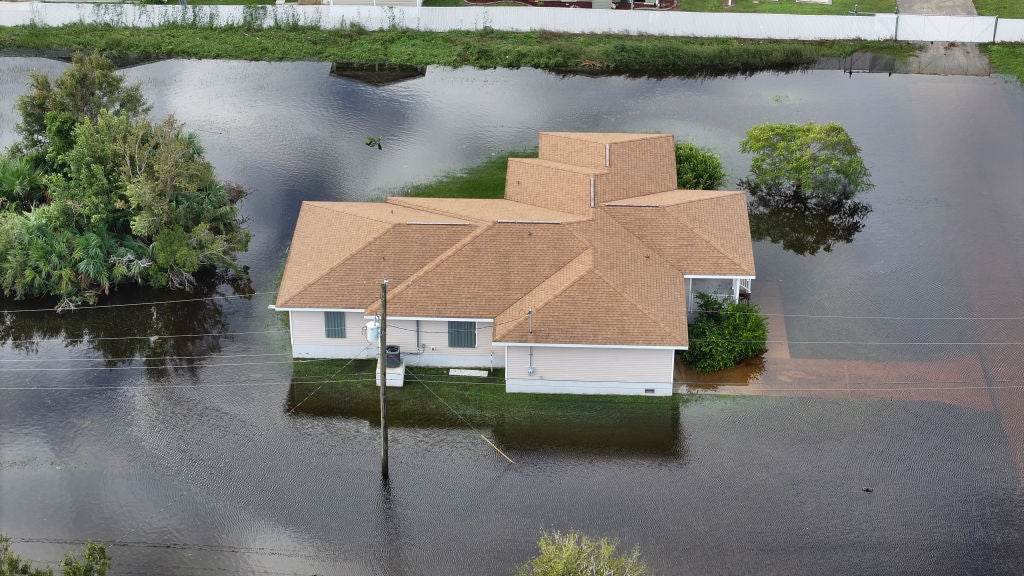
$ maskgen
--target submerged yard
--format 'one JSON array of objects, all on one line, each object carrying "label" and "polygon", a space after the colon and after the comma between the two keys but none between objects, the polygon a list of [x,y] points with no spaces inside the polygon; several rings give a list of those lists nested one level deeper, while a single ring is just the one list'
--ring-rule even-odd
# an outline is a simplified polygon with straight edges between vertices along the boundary
[{"label": "submerged yard", "polygon": [[[0,359],[0,529],[27,558],[53,562],[85,540],[107,542],[118,574],[272,573],[331,574],[510,574],[533,554],[540,530],[575,529],[640,547],[657,573],[733,574],[772,570],[797,574],[1020,574],[1024,519],[1024,395],[1018,383],[1024,374],[1024,280],[1019,183],[1024,180],[1024,91],[1015,83],[976,78],[844,73],[838,70],[697,80],[562,76],[536,70],[428,68],[422,77],[380,86],[332,76],[328,63],[171,60],[124,69],[163,114],[172,112],[198,135],[221,178],[241,182],[251,191],[242,205],[253,233],[246,285],[204,285],[188,295],[117,292],[105,303],[126,305],[55,315],[36,302],[4,302]],[[864,198],[874,208],[853,238],[812,254],[798,254],[768,240],[754,246],[758,272],[751,290],[778,326],[764,366],[716,384],[751,397],[594,398],[506,395],[495,372],[476,382],[455,381],[442,372],[413,369],[407,388],[391,390],[391,483],[381,484],[377,395],[368,363],[354,363],[341,373],[334,362],[292,362],[286,327],[268,310],[301,200],[371,200],[533,145],[539,130],[668,132],[721,153],[731,183],[745,175],[750,163],[736,147],[754,123],[813,121],[841,122],[861,146],[877,187]],[[0,109],[9,110],[32,69],[59,71],[66,64],[46,59],[8,58],[0,61]],[[14,140],[10,115],[0,117],[0,146]],[[479,436],[483,435],[515,461],[510,464]],[[382,137],[382,149],[365,146],[367,136]],[[498,181],[498,159],[487,170]]]}]

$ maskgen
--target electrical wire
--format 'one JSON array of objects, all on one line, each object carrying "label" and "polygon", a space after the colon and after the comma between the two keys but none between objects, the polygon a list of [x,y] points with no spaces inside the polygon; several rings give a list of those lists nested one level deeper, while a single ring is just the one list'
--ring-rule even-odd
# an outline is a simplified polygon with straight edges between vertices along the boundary
[{"label": "electrical wire", "polygon": [[436,393],[421,379],[412,371],[405,372],[410,375],[415,379],[436,398],[461,420],[473,430],[489,445],[511,464],[515,464],[515,461],[507,455],[501,450],[489,439],[457,411],[447,402]]},{"label": "electrical wire", "polygon": [[[131,357],[109,358],[41,358],[33,359],[29,358],[9,359],[0,359],[0,363],[5,362],[97,362],[128,361],[146,359],[138,356]],[[282,356],[291,356],[291,353],[285,352],[283,353],[243,354],[224,355],[220,354],[214,354],[194,356],[161,356],[154,358],[162,360],[183,359],[228,358],[253,357]]]},{"label": "electrical wire", "polygon": [[261,331],[221,332],[165,335],[148,335],[111,337],[101,336],[94,337],[90,336],[72,338],[68,337],[12,340],[0,340],[0,345],[7,344],[51,342],[63,342],[67,343],[124,340],[135,340],[142,339],[157,340],[181,338],[212,337],[261,334],[288,334],[290,330],[267,330]]},{"label": "electrical wire", "polygon": [[266,362],[234,363],[208,363],[178,364],[166,366],[147,366],[143,365],[127,366],[115,366],[111,367],[99,366],[94,366],[63,368],[38,367],[28,368],[0,368],[0,372],[62,372],[96,370],[143,370],[158,369],[178,367],[184,368],[201,367],[208,368],[269,365],[278,364],[289,364],[313,362],[318,361],[314,359],[306,360],[296,360],[291,360],[274,361]]},{"label": "electrical wire", "polygon": [[[776,317],[826,319],[871,320],[944,321],[1024,321],[1024,316],[898,316],[864,315],[816,314],[794,313],[774,313],[760,312],[761,315]],[[94,305],[62,311],[52,308],[16,309],[8,309],[0,310],[0,315],[11,315],[20,313],[47,312],[63,313],[67,312],[114,308],[177,304],[190,302],[242,298],[248,299],[254,296],[277,295],[275,291],[262,291],[245,294],[222,295],[194,298],[114,304]],[[738,312],[721,311],[722,314],[755,314],[755,312]],[[377,281],[364,283],[377,285]],[[395,327],[401,330],[410,330],[406,328]]]},{"label": "electrical wire", "polygon": [[243,298],[247,299],[256,296],[272,294],[276,294],[276,292],[263,291],[245,294],[221,295],[195,298],[170,300],[98,305],[91,305],[87,307],[75,308],[64,310],[59,310],[55,308],[13,309],[8,309],[0,310],[0,314],[12,314],[38,312],[54,312],[60,314],[75,311],[79,311],[125,307],[131,307],[157,305],[174,304],[189,302],[238,298]]}]

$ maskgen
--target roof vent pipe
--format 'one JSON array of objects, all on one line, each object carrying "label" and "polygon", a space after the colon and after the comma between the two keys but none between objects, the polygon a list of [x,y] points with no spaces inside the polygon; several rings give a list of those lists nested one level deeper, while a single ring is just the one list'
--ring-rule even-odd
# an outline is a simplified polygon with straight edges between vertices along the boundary
[{"label": "roof vent pipe", "polygon": [[606,143],[605,156],[605,165],[606,167],[610,167],[610,143]]},{"label": "roof vent pipe", "polygon": [[590,183],[590,207],[593,208],[595,207],[595,179],[591,176]]}]

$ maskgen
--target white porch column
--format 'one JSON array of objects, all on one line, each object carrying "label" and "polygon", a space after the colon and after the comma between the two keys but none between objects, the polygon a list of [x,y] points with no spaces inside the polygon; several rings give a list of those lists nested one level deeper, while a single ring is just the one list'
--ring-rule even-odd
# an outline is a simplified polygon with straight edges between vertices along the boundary
[{"label": "white porch column", "polygon": [[739,298],[740,280],[737,278],[733,278],[732,283],[733,301],[734,303],[739,302]]}]

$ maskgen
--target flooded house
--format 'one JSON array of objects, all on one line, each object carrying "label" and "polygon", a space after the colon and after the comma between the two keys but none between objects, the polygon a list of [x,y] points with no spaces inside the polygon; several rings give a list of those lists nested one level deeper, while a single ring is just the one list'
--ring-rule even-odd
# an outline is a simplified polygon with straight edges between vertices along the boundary
[{"label": "flooded house", "polygon": [[673,135],[663,134],[565,133],[541,132],[538,158],[510,158],[503,200],[393,197],[383,202],[303,202],[274,309],[288,312],[294,358],[375,358],[378,346],[367,342],[366,325],[380,314],[380,284],[387,278],[387,344],[399,346],[408,365],[462,368],[504,368],[507,392],[655,395],[671,395],[676,351],[688,348],[687,324],[698,291],[734,299],[749,290],[755,271],[745,196],[742,192],[677,190]]}]

